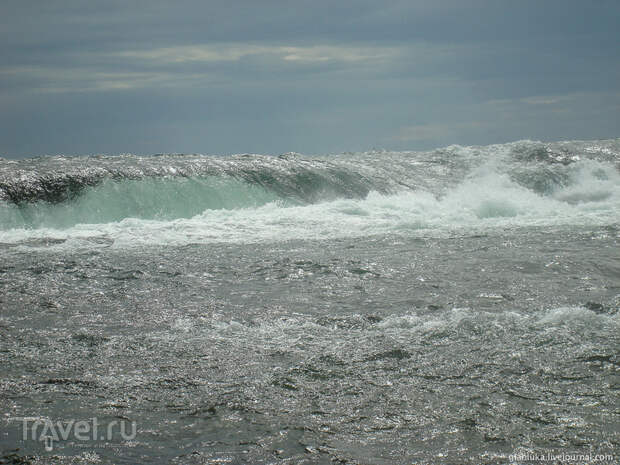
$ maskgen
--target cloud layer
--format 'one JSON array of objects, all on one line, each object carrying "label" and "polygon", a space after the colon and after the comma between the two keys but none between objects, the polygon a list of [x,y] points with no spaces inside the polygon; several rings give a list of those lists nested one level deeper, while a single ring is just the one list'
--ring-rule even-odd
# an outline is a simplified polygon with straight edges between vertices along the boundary
[{"label": "cloud layer", "polygon": [[287,5],[274,1],[257,2],[141,1],[84,2],[76,0],[45,2],[5,0],[0,7],[0,102],[5,110],[0,116],[0,156],[15,157],[60,153],[179,152],[222,153],[245,152],[278,153],[289,151],[321,153],[375,148],[420,149],[455,143],[482,144],[521,139],[576,139],[618,137],[620,106],[620,63],[619,36],[620,4],[613,0],[582,1],[512,2],[477,0],[358,2],[297,1]]}]

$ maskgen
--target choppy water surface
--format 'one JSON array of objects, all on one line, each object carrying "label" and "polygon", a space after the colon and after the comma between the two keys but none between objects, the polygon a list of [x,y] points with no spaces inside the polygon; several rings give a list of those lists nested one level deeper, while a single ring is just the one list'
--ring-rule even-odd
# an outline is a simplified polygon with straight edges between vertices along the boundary
[{"label": "choppy water surface", "polygon": [[[369,153],[311,157],[297,155],[216,157],[193,156],[50,158],[0,162],[0,394],[2,401],[0,447],[5,459],[52,463],[506,463],[517,453],[620,454],[620,317],[620,140],[545,144],[525,142],[485,147],[454,147],[423,153]],[[23,418],[63,423],[96,418],[99,423],[136,422],[136,436],[126,440],[117,430],[110,438],[56,439],[50,452],[41,439],[23,438]]]}]

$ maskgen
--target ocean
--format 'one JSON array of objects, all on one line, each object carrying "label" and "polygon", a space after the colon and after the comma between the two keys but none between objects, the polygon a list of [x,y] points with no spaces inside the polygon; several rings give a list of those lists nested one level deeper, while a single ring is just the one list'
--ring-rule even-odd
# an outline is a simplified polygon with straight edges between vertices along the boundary
[{"label": "ocean", "polygon": [[620,139],[595,141],[519,142],[486,146],[454,146],[423,152],[378,151],[310,156],[293,153],[270,155],[53,156],[0,162],[0,463],[353,464],[486,464],[540,461],[570,463],[620,461]]}]

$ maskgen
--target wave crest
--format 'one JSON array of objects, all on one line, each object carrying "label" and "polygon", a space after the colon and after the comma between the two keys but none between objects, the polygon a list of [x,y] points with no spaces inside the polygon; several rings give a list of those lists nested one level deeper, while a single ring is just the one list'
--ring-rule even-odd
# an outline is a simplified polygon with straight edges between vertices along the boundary
[{"label": "wave crest", "polygon": [[544,143],[527,141],[483,147],[453,146],[428,152],[373,152],[311,157],[289,154],[282,156],[241,155],[229,157],[186,155],[50,158],[0,162],[0,230],[37,229],[67,229],[81,224],[110,225],[107,229],[122,230],[128,219],[158,221],[157,230],[202,230],[207,225],[213,240],[268,238],[275,234],[302,237],[372,234],[410,230],[560,223],[565,224],[606,224],[616,222],[620,206],[620,142],[614,141]]}]

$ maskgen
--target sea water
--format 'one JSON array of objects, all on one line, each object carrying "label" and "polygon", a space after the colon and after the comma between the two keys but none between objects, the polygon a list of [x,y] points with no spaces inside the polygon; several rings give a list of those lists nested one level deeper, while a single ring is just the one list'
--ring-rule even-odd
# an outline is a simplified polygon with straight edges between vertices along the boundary
[{"label": "sea water", "polygon": [[49,157],[0,161],[0,450],[6,460],[46,463],[455,463],[517,463],[520,457],[548,454],[620,456],[620,314],[620,139],[547,143],[527,141],[481,147],[452,146],[427,152],[372,152],[306,156],[300,154],[215,156],[193,155]]}]

